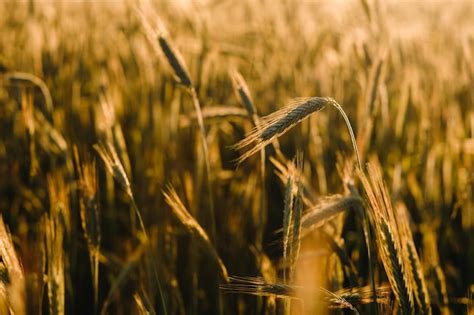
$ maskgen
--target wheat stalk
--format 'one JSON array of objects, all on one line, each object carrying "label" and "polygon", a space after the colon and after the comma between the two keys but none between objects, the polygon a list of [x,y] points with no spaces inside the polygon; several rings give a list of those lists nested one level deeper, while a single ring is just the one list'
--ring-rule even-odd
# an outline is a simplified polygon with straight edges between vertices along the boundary
[{"label": "wheat stalk", "polygon": [[114,295],[123,283],[127,277],[133,270],[138,265],[141,258],[146,251],[146,249],[149,245],[148,241],[141,241],[140,243],[128,257],[126,262],[120,264],[122,265],[119,273],[112,283],[110,288],[104,301],[102,305],[100,314],[105,315],[108,307]]},{"label": "wheat stalk", "polygon": [[[114,147],[109,141],[105,143],[95,144],[94,148],[102,159],[106,168],[109,172],[122,187],[130,199],[131,205],[138,219],[140,227],[148,244],[151,244],[141,213],[136,203],[132,189],[129,180],[122,164]],[[153,265],[153,272],[156,280],[164,313],[167,314],[166,304],[165,303],[160,280],[156,268],[156,260],[153,251],[148,253]]]},{"label": "wheat stalk", "polygon": [[338,257],[342,265],[345,266],[344,271],[346,272],[348,280],[350,285],[356,286],[358,283],[357,276],[357,272],[354,264],[343,247],[344,243],[343,239],[333,233],[328,233],[325,229],[321,229],[320,233],[334,252]]},{"label": "wheat stalk", "polygon": [[178,218],[179,222],[185,226],[191,235],[193,235],[204,247],[207,251],[209,255],[214,261],[216,265],[219,269],[219,273],[222,279],[226,282],[228,282],[228,276],[227,269],[218,255],[207,234],[205,231],[189,212],[184,205],[176,192],[172,186],[169,186],[167,190],[163,192],[166,201],[171,208],[174,215]]},{"label": "wheat stalk", "polygon": [[[260,277],[253,277],[231,276],[229,278],[230,282],[219,286],[224,292],[238,294],[246,294],[258,296],[274,297],[284,299],[299,300],[297,293],[298,290],[304,290],[304,287],[286,284],[282,282],[269,282]],[[362,304],[368,302],[367,295],[367,288],[355,288],[343,289],[336,292],[332,292],[324,288],[318,288],[325,295],[324,299],[330,303],[330,308],[349,308],[358,314],[357,310],[352,304]],[[391,292],[389,286],[380,286],[377,290],[377,298],[380,303],[388,304],[388,298]]]},{"label": "wheat stalk", "polygon": [[[247,84],[244,78],[236,69],[229,71],[235,93],[246,110],[249,118],[253,124],[255,128],[259,128],[260,124],[260,117],[259,117]],[[267,209],[266,186],[265,180],[266,178],[266,167],[265,163],[266,157],[266,153],[264,147],[260,151],[260,168],[261,188],[262,190],[260,204],[261,209],[260,212],[260,221],[258,225],[261,227],[257,230],[256,240],[257,246],[261,249],[263,241],[263,236],[267,220],[267,216],[266,207]],[[277,153],[281,155],[278,142],[276,139],[273,144],[273,145]]]},{"label": "wheat stalk", "polygon": [[192,82],[188,71],[185,65],[183,58],[179,52],[163,34],[158,34],[158,40],[160,47],[167,59],[169,64],[172,68],[175,74],[179,79],[181,84],[189,88],[192,88]]},{"label": "wheat stalk", "polygon": [[[288,245],[290,233],[290,223],[292,219],[292,215],[293,195],[293,180],[294,180],[292,176],[288,176],[287,184],[286,184],[284,201],[283,218],[283,258],[286,263],[288,256]],[[286,267],[283,270],[283,282],[286,283]]]},{"label": "wheat stalk", "polygon": [[209,238],[205,231],[186,209],[173,187],[169,186],[167,191],[163,193],[166,201],[173,211],[173,214],[178,218],[179,222],[183,224],[193,236],[195,236],[204,246],[216,263],[220,270],[220,275],[224,281],[228,281],[228,274],[226,268],[218,255]]}]

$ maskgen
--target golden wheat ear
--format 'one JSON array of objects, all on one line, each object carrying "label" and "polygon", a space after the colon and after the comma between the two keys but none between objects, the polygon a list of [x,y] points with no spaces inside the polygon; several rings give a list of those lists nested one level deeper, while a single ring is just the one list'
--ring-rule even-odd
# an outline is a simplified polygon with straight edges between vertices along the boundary
[{"label": "golden wheat ear", "polygon": [[330,105],[337,109],[343,118],[347,127],[351,140],[354,152],[359,169],[362,169],[362,164],[354,133],[350,122],[345,112],[339,104],[333,99],[329,97],[312,97],[308,98],[298,98],[292,101],[286,106],[272,114],[267,116],[262,119],[260,124],[252,129],[250,133],[242,140],[232,147],[236,150],[239,150],[247,147],[253,143],[256,145],[239,157],[236,161],[240,164],[248,158],[285,133],[302,121],[308,118],[310,115],[323,109],[328,105]]},{"label": "golden wheat ear", "polygon": [[323,97],[313,97],[311,98],[299,98],[292,101],[286,106],[279,110],[263,118],[262,119],[260,125],[253,128],[249,134],[242,140],[236,144],[233,148],[239,150],[247,147],[255,142],[255,146],[243,154],[237,161],[240,163],[260,150],[277,138],[285,133],[300,122],[307,118],[313,113],[323,109],[329,101],[329,98]]},{"label": "golden wheat ear", "polygon": [[382,178],[382,172],[379,165],[375,163],[368,164],[368,176],[359,170],[359,176],[362,182],[365,192],[368,205],[368,211],[374,224],[379,253],[381,260],[395,296],[399,304],[403,314],[410,314],[414,312],[413,289],[413,284],[408,275],[410,268],[404,248],[403,241],[392,206],[387,188]]}]

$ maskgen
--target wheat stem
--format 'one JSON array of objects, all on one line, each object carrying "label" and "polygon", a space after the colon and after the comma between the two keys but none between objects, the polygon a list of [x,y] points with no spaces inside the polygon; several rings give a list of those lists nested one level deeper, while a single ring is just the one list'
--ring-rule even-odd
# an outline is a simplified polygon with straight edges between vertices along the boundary
[{"label": "wheat stem", "polygon": [[362,165],[358,148],[356,140],[350,121],[345,112],[342,108],[335,100],[331,98],[330,100],[330,104],[332,105],[339,111],[343,118],[345,122],[347,128],[350,135],[351,140],[354,152],[359,169],[362,170]]}]

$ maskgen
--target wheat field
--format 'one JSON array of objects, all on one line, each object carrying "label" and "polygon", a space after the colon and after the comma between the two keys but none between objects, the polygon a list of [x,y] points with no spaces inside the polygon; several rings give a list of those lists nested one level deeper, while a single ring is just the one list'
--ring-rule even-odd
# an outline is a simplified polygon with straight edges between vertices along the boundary
[{"label": "wheat field", "polygon": [[272,314],[474,314],[474,5],[473,1],[292,0],[126,0],[98,1],[1,0],[0,11],[0,314]]}]

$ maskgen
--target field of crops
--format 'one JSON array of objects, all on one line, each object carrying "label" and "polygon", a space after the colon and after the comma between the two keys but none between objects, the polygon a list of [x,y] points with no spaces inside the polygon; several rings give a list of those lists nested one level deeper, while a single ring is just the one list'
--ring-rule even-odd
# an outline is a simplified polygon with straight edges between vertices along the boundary
[{"label": "field of crops", "polygon": [[474,314],[474,5],[473,1],[291,0],[88,1],[4,0],[0,2],[0,314],[277,314]]}]

